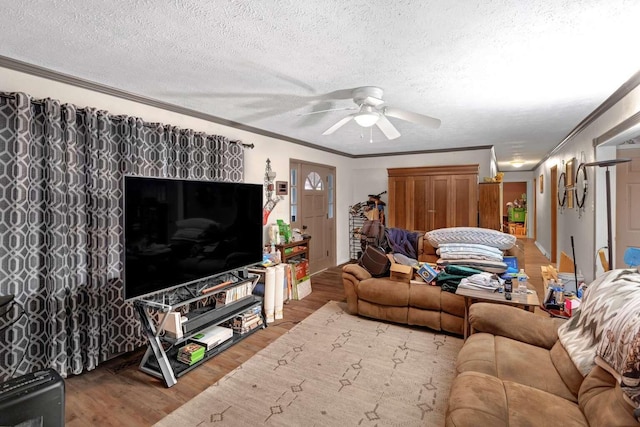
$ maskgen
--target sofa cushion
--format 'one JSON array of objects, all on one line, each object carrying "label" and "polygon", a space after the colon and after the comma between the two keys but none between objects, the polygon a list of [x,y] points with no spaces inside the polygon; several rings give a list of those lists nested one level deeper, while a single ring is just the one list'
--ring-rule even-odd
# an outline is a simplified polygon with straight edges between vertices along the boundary
[{"label": "sofa cushion", "polygon": [[448,292],[443,291],[440,295],[440,299],[441,311],[447,313],[463,318],[464,316],[465,308],[464,297]]},{"label": "sofa cushion", "polygon": [[561,399],[552,394],[514,382],[506,381],[479,372],[464,372],[455,378],[451,388],[445,424],[450,427],[479,426],[505,427],[512,426],[535,426],[556,425],[565,427],[572,426],[590,426],[576,403]]},{"label": "sofa cushion", "polygon": [[452,227],[428,231],[424,237],[430,242],[432,246],[437,247],[441,244],[446,243],[476,243],[497,248],[503,250],[510,249],[515,243],[517,239],[516,235],[511,235],[495,230],[476,227]]},{"label": "sofa cushion", "polygon": [[458,355],[456,366],[458,372],[476,371],[505,380],[514,382],[541,390],[574,402],[578,402],[576,394],[565,383],[557,371],[551,359],[550,350],[507,338],[484,333],[476,333],[469,337]]},{"label": "sofa cushion", "polygon": [[417,308],[440,311],[441,309],[440,295],[442,292],[440,287],[427,284],[410,284],[409,301],[409,306]]},{"label": "sofa cushion", "polygon": [[407,324],[427,327],[434,330],[439,331],[443,329],[441,319],[441,314],[439,311],[429,310],[420,309],[412,307],[408,307],[407,318]]},{"label": "sofa cushion", "polygon": [[360,299],[358,302],[358,314],[363,316],[388,321],[407,324],[408,322],[408,307],[404,306],[398,307],[382,305],[373,303]]},{"label": "sofa cushion", "polygon": [[359,299],[373,303],[388,306],[408,307],[409,303],[409,283],[392,281],[388,279],[380,278],[370,278],[359,282],[357,286],[357,292]]}]

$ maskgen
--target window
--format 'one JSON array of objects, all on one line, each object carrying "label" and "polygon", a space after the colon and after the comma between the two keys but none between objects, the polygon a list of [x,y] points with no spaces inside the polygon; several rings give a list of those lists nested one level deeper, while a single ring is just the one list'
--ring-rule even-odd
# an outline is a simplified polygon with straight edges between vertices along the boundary
[{"label": "window", "polygon": [[314,172],[310,172],[305,181],[305,187],[304,185],[305,190],[316,190],[320,191],[323,190],[323,182],[321,177],[318,173]]},{"label": "window", "polygon": [[293,166],[290,171],[290,217],[291,215],[290,222],[295,223],[297,219],[297,169]]},{"label": "window", "polygon": [[328,177],[328,209],[327,214],[329,219],[333,218],[334,216],[334,178],[332,174],[329,174]]}]

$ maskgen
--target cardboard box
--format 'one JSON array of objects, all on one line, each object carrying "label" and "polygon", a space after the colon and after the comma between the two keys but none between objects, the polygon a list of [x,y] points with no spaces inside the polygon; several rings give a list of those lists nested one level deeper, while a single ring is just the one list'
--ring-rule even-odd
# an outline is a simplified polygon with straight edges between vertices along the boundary
[{"label": "cardboard box", "polygon": [[292,266],[294,274],[295,279],[299,280],[307,276],[309,276],[309,265],[308,260],[304,259],[305,260],[295,261],[291,261],[290,263]]},{"label": "cardboard box", "polygon": [[413,267],[400,264],[392,264],[390,268],[390,279],[394,281],[409,283],[413,276]]}]

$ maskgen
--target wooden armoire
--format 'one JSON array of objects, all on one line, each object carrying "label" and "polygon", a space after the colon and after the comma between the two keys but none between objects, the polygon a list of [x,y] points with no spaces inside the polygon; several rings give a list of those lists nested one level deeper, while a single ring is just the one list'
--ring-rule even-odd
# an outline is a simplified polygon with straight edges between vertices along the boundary
[{"label": "wooden armoire", "polygon": [[388,191],[387,226],[412,230],[428,231],[435,229],[460,226],[478,226],[478,183],[479,165],[469,165],[439,166],[402,168],[388,168]]}]

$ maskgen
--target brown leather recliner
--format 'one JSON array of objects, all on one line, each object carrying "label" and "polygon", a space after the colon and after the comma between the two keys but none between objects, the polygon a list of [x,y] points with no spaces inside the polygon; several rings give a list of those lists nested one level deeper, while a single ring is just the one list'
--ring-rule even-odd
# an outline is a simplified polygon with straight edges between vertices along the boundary
[{"label": "brown leather recliner", "polygon": [[545,425],[574,426],[640,426],[633,416],[633,407],[625,400],[619,384],[613,376],[597,365],[583,378],[558,339],[558,328],[562,320],[542,317],[515,307],[478,302],[470,307],[470,321],[474,330],[479,332],[470,336],[459,353],[456,367],[459,374],[452,383],[445,425],[458,427],[487,425],[496,426],[541,426]]}]

